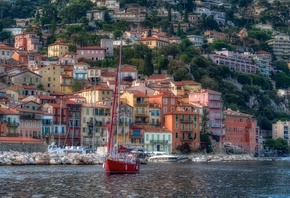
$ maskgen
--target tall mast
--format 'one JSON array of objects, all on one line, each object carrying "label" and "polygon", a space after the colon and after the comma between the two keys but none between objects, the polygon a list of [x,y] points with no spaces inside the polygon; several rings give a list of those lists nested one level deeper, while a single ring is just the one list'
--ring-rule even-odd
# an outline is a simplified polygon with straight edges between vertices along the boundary
[{"label": "tall mast", "polygon": [[111,117],[109,129],[108,134],[109,132],[107,145],[108,153],[110,154],[112,150],[113,145],[114,125],[117,123],[115,122],[119,122],[119,121],[115,119],[120,117],[117,115],[116,117],[116,113],[118,114],[117,110],[118,108],[118,104],[117,104],[119,100],[117,97],[119,96],[119,88],[118,90],[119,84],[119,77],[120,53],[121,49],[119,49],[118,54],[118,58],[116,72],[116,81],[113,96],[112,106]]},{"label": "tall mast", "polygon": [[60,146],[60,138],[61,128],[62,122],[61,124],[62,120],[62,97],[60,97],[61,101],[60,102],[60,126],[59,124],[60,127],[58,137],[58,146]]}]

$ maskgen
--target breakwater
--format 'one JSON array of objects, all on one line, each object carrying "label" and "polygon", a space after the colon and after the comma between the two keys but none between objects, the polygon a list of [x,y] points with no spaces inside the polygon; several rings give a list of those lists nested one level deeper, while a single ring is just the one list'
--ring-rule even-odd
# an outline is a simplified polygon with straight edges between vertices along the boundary
[{"label": "breakwater", "polygon": [[[38,152],[28,153],[30,152],[3,151],[5,152],[0,152],[0,166],[3,165],[90,165],[103,164],[106,156],[94,153],[82,154],[77,153],[57,154],[53,154]],[[207,155],[206,158],[208,162],[221,161],[273,161],[280,160],[283,158],[270,158],[262,157],[258,158],[251,155]],[[188,155],[189,161],[190,161],[200,155]]]},{"label": "breakwater", "polygon": [[0,153],[0,165],[89,165],[100,164],[104,163],[105,157],[94,153],[82,154],[75,153],[61,154],[52,154],[36,152],[32,153],[24,152],[5,152],[7,151]]}]

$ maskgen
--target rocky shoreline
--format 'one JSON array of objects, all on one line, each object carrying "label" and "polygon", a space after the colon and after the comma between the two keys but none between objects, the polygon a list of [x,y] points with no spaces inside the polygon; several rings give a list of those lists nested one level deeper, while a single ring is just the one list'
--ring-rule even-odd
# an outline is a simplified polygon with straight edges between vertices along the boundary
[{"label": "rocky shoreline", "polygon": [[[0,153],[0,166],[3,165],[100,165],[104,163],[105,157],[101,155],[95,153],[81,154],[76,153],[60,154],[51,154],[38,152],[30,153],[22,152],[18,152],[12,151],[14,152],[4,152]],[[205,155],[207,162],[222,161],[226,161],[224,162],[231,161],[271,161],[282,160],[282,158],[268,157],[254,157],[250,155],[244,155]],[[202,155],[191,155],[187,158],[191,161],[195,158]]]},{"label": "rocky shoreline", "polygon": [[94,153],[84,154],[73,153],[63,154],[52,154],[36,152],[35,153],[13,152],[4,152],[0,153],[0,165],[88,165],[103,164],[105,157]]}]

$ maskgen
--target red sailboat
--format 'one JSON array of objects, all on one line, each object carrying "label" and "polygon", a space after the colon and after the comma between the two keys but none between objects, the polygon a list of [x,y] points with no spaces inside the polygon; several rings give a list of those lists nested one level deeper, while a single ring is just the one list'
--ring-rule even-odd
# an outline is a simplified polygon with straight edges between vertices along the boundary
[{"label": "red sailboat", "polygon": [[107,174],[130,174],[139,173],[140,167],[140,163],[137,154],[130,153],[129,150],[122,146],[119,147],[118,143],[115,144],[114,137],[114,133],[118,134],[119,113],[120,93],[120,77],[121,55],[121,51],[122,47],[120,47],[119,51],[117,68],[116,71],[116,79],[114,91],[113,96],[112,110],[110,123],[108,132],[107,143],[107,152],[108,152],[106,160],[104,164],[105,169]]}]

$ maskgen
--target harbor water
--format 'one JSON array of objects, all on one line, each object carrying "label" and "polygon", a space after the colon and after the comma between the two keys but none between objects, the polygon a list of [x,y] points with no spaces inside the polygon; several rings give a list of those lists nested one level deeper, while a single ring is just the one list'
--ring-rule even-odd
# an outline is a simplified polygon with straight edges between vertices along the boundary
[{"label": "harbor water", "polygon": [[101,165],[75,166],[71,165],[39,166],[0,166],[0,197],[32,197],[36,198],[41,197],[103,197],[109,198],[114,197],[126,197],[130,198],[139,197],[208,197],[241,197],[245,198],[262,197],[290,197],[290,189],[289,185],[290,177],[290,161],[248,161],[244,162],[221,162],[199,163],[190,162],[180,163],[151,163],[141,166],[141,170],[139,174],[131,175],[106,175]]}]

